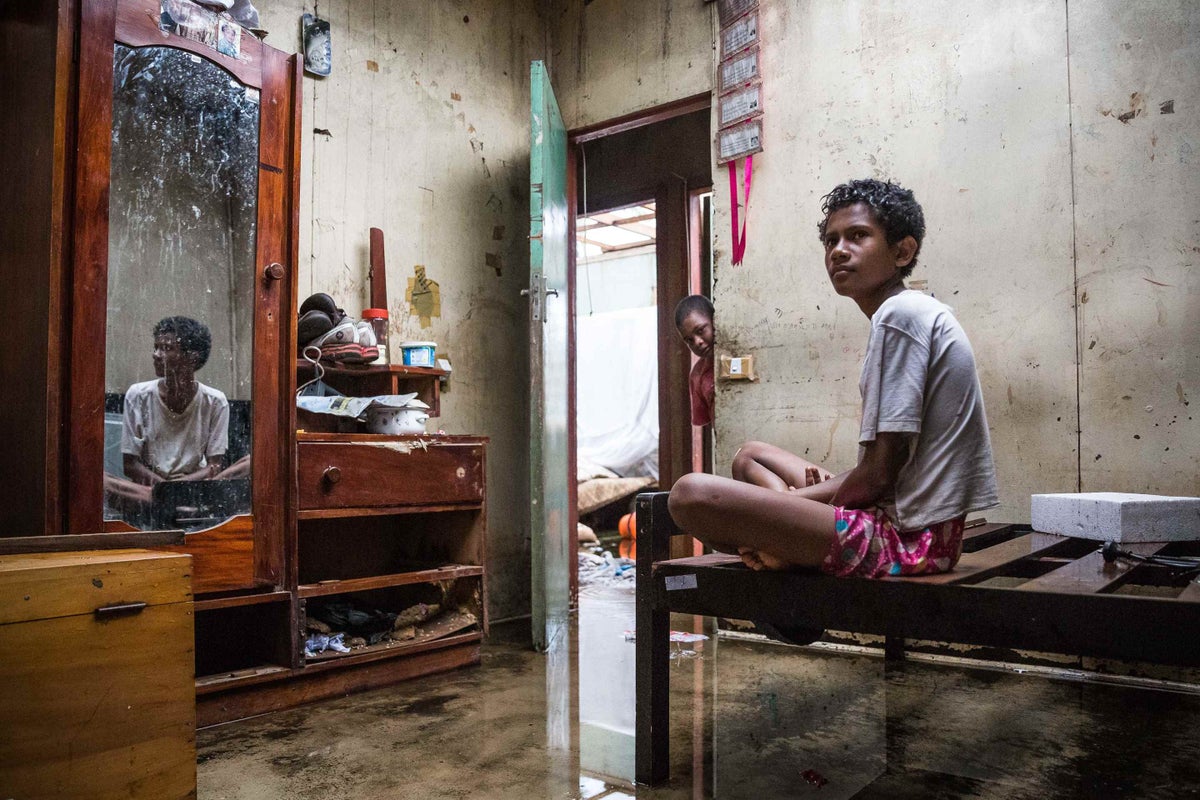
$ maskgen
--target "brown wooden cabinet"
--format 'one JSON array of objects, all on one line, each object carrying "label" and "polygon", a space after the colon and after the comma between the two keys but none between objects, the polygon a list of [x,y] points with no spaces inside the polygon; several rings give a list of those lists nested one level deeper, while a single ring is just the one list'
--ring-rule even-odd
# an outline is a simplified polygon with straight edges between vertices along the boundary
[{"label": "brown wooden cabinet", "polygon": [[479,506],[484,500],[483,442],[475,437],[382,436],[370,434],[301,434],[298,443],[298,496],[302,518],[316,516],[333,509],[336,516],[355,515],[357,509],[369,509],[466,504]]},{"label": "brown wooden cabinet", "polygon": [[[297,438],[300,489],[289,573],[296,576],[288,591],[247,597],[208,598],[197,602],[198,719],[202,726],[479,662],[479,644],[487,631],[485,569],[486,535],[485,438],[437,435],[390,436],[299,432]],[[421,605],[439,607],[440,613],[414,626],[403,638],[389,638],[345,652],[304,653],[308,615],[320,618],[331,603],[396,613]],[[284,625],[288,607],[295,608],[294,626]],[[221,640],[228,631],[239,631],[238,643]]]},{"label": "brown wooden cabinet", "polygon": [[0,556],[0,745],[0,794],[15,798],[141,798],[159,800],[195,797],[195,711],[192,704],[193,678],[192,598],[189,583],[189,557],[135,550]]}]

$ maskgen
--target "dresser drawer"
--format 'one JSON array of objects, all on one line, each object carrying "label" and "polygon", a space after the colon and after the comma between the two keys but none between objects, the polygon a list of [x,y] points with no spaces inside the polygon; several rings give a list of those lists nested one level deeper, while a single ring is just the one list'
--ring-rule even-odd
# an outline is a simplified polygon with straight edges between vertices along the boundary
[{"label": "dresser drawer", "polygon": [[300,510],[448,504],[481,503],[484,497],[484,447],[482,442],[442,442],[413,438],[354,437],[350,442],[322,442],[302,441],[298,443],[298,490]]}]

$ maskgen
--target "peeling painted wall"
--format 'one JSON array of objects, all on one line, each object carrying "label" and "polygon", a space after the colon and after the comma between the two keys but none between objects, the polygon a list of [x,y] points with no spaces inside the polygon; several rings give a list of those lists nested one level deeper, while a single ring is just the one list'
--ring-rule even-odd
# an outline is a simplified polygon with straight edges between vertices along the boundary
[{"label": "peeling painted wall", "polygon": [[1081,357],[1082,472],[1085,489],[1138,489],[1155,493],[1200,495],[1200,404],[1190,405],[1200,397],[1200,36],[1200,6],[1188,0],[1154,3],[1155,14],[1142,3],[1133,7],[1109,0],[1070,6],[1072,115],[1075,128],[1074,146]]},{"label": "peeling painted wall", "polygon": [[[750,438],[775,441],[839,469],[853,464],[858,423],[857,377],[869,324],[854,305],[830,290],[815,232],[820,196],[841,180],[861,176],[891,177],[916,190],[930,228],[914,278],[955,309],[976,348],[1003,498],[992,519],[1028,520],[1030,493],[1082,489],[1198,494],[1195,423],[1184,434],[1186,399],[1200,380],[1196,349],[1196,308],[1197,178],[1184,162],[1197,135],[1196,11],[1162,2],[1160,14],[1126,12],[1115,2],[1068,12],[1063,3],[764,3],[765,154],[756,158],[750,246],[744,265],[730,266],[728,197],[717,195],[716,305],[723,352],[756,355],[762,383],[718,387],[717,462],[726,469],[739,442]],[[1154,106],[1125,124],[1118,120],[1132,91],[1141,91]],[[1080,275],[1080,336],[1087,340],[1077,381],[1075,274]],[[1162,116],[1158,104],[1173,98],[1180,112]],[[1083,457],[1077,452],[1077,426],[1083,429]]]},{"label": "peeling painted wall", "polygon": [[[333,73],[325,78],[304,77],[299,298],[320,290],[330,293],[354,316],[368,303],[369,227],[381,227],[385,235],[392,345],[408,340],[433,340],[455,366],[449,392],[443,393],[441,418],[430,422],[450,433],[488,434],[489,611],[495,620],[529,612],[527,306],[518,293],[528,281],[529,61],[543,56],[545,23],[536,0],[438,2],[335,0],[317,3],[292,1],[261,5],[269,44],[297,52],[300,14],[314,11],[332,24]],[[424,328],[405,300],[407,286],[419,264],[440,290],[440,312]]]},{"label": "peeling painted wall", "polygon": [[[997,459],[1003,505],[987,513],[992,519],[1028,520],[1030,493],[1084,489],[1200,494],[1200,431],[1190,404],[1200,389],[1200,277],[1200,188],[1195,153],[1200,137],[1200,8],[1184,0],[1138,3],[950,2],[764,1],[761,6],[766,150],[755,162],[749,250],[742,266],[730,265],[729,200],[723,189],[715,193],[715,300],[723,353],[755,356],[761,382],[718,384],[717,470],[725,473],[737,446],[748,438],[772,441],[840,469],[855,459],[859,406],[857,379],[869,324],[856,307],[830,290],[815,232],[821,196],[840,181],[867,175],[893,178],[913,188],[926,209],[929,232],[914,278],[955,309],[976,349]],[[607,0],[588,5],[559,3],[551,13],[552,45],[567,124],[587,125],[711,88],[712,21],[697,18],[713,6]],[[709,52],[707,72],[697,72],[694,55]],[[723,187],[723,172],[714,165],[714,183]]]},{"label": "peeling painted wall", "polygon": [[585,5],[581,0],[552,0],[547,16],[550,30],[550,72],[565,123],[569,130],[702,93],[712,89],[715,4],[691,0],[603,0]]}]

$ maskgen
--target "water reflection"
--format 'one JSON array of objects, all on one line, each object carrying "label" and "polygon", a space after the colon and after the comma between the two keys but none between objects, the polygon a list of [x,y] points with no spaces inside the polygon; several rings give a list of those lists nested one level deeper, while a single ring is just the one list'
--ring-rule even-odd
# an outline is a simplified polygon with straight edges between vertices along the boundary
[{"label": "water reflection", "polygon": [[633,780],[635,714],[634,671],[635,646],[631,637],[635,627],[634,589],[630,586],[598,586],[581,588],[578,621],[580,654],[579,665],[580,698],[579,709],[580,764],[584,771],[593,775],[609,777],[630,785]]},{"label": "water reflection", "polygon": [[[621,584],[596,584],[580,588],[578,621],[579,731],[578,747],[580,771],[579,798],[619,798],[645,795],[647,787],[634,787],[635,729],[635,589],[632,580]],[[655,796],[710,797],[706,776],[711,776],[711,716],[706,710],[712,687],[712,656],[715,650],[710,621],[681,615],[674,620],[671,653],[673,704],[672,749],[675,760],[686,759],[690,766],[689,787],[660,788]]]},{"label": "water reflection", "polygon": [[[618,775],[598,775],[588,767],[600,759],[581,734],[583,720],[615,719],[634,675],[612,668],[632,645],[608,623],[589,632],[590,612],[604,608],[632,621],[632,593],[604,595],[595,606],[584,592],[578,637],[569,631],[550,655],[532,652],[527,621],[492,626],[480,665],[198,731],[199,797],[257,800],[264,797],[461,798],[533,800],[659,800],[893,797],[1071,798],[1192,796],[1200,784],[1200,745],[1195,734],[1200,698],[1194,688],[1165,691],[1050,679],[913,660],[890,666],[877,656],[769,644],[728,637],[678,645],[671,663],[670,783],[659,787],[631,786]],[[675,616],[671,628],[691,631],[695,618]],[[617,765],[612,771],[629,776],[633,767]],[[562,749],[561,731],[569,731],[570,747]]]}]

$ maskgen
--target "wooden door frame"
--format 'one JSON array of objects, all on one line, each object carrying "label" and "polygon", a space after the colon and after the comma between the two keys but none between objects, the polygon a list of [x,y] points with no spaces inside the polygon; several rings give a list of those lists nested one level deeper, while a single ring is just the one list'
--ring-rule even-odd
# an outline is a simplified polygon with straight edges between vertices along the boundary
[{"label": "wooden door frame", "polygon": [[[568,440],[569,530],[576,530],[578,522],[577,478],[576,371],[576,273],[575,236],[578,207],[577,154],[579,146],[587,142],[711,108],[713,94],[706,92],[590,125],[567,130],[567,200],[570,211],[568,218],[568,327]],[[664,348],[669,348],[671,340],[660,336],[659,347],[660,427],[660,453],[665,430],[687,427],[687,437],[691,437],[690,408],[685,396],[681,404],[677,393],[664,408],[662,400],[666,386],[663,380],[665,367]],[[698,252],[686,238],[680,243],[688,250],[686,279],[695,271],[698,275]],[[574,603],[578,590],[577,561],[571,572],[571,596]],[[691,206],[697,189],[688,186],[688,215],[694,220],[698,214]],[[660,281],[659,319],[661,327],[664,314]],[[690,543],[685,543],[688,555],[692,549]],[[673,308],[664,313],[673,314]]]}]

